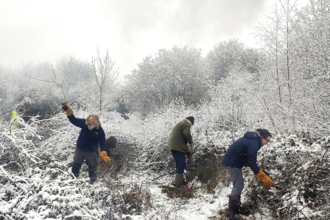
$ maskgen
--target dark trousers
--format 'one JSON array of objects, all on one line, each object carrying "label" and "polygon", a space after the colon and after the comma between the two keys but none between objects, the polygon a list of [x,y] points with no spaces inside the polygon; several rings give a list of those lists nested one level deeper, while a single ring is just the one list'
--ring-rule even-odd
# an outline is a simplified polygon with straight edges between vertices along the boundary
[{"label": "dark trousers", "polygon": [[184,173],[184,169],[186,169],[185,154],[185,153],[173,150],[171,150],[171,152],[173,156],[176,163],[176,173]]},{"label": "dark trousers", "polygon": [[96,171],[97,163],[97,152],[90,152],[84,151],[78,148],[76,148],[72,170],[72,172],[76,175],[74,176],[78,176],[81,166],[84,160],[86,160],[86,162],[89,168],[89,175],[91,182],[95,182],[97,178],[95,171]]}]

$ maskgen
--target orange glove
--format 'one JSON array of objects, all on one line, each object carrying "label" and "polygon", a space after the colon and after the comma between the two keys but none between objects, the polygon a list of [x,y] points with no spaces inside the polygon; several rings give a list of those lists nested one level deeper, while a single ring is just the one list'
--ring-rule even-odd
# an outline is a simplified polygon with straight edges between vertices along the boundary
[{"label": "orange glove", "polygon": [[107,151],[102,151],[100,155],[101,155],[103,161],[108,164],[109,162],[110,164],[111,160],[108,156],[106,152]]},{"label": "orange glove", "polygon": [[186,156],[187,154],[188,159],[190,159],[192,155],[191,151],[188,149],[189,150],[185,151]]},{"label": "orange glove", "polygon": [[264,170],[263,171],[269,178],[273,179],[272,176],[268,175],[270,174]]},{"label": "orange glove", "polygon": [[73,112],[71,108],[69,107],[67,103],[62,103],[62,109],[66,111],[67,116],[69,116],[73,114]]},{"label": "orange glove", "polygon": [[269,188],[274,186],[274,183],[270,177],[268,176],[260,169],[260,171],[254,176],[256,177],[263,182],[265,186],[269,189]]}]

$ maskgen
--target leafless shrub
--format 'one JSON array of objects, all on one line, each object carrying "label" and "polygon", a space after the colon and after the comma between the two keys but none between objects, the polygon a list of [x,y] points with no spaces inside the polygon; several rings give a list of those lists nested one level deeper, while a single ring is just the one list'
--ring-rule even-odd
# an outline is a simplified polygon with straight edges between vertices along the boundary
[{"label": "leafless shrub", "polygon": [[[276,149],[269,149],[274,153],[262,152],[261,169],[267,170],[272,177],[275,183],[275,187],[268,191],[262,183],[254,178],[249,185],[247,204],[253,211],[254,215],[258,215],[265,216],[264,209],[266,208],[270,210],[274,219],[327,219],[329,211],[329,193],[330,187],[328,174],[330,170],[328,163],[330,156],[328,147],[326,141],[318,145],[312,145],[307,147],[301,144],[302,140],[294,137],[288,138],[286,143],[277,144]],[[316,148],[320,145],[320,149]]]},{"label": "leafless shrub", "polygon": [[216,186],[221,182],[228,182],[229,178],[228,177],[228,172],[226,168],[222,164],[224,153],[221,149],[214,148],[211,150],[206,150],[201,154],[200,154],[188,162],[188,172],[187,177],[188,181],[195,179],[197,177],[200,182],[202,183],[202,187],[209,193],[213,193]]}]

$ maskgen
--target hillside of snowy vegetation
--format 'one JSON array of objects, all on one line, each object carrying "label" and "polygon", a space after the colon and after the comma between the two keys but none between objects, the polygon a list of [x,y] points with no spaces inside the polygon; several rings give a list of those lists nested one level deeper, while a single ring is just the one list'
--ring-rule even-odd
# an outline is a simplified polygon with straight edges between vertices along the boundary
[{"label": "hillside of snowy vegetation", "polygon": [[[231,186],[229,175],[221,164],[222,159],[226,150],[234,140],[244,134],[248,129],[242,128],[234,133],[213,120],[208,120],[204,110],[194,111],[183,109],[167,110],[141,120],[133,114],[126,120],[117,113],[105,114],[101,116],[101,122],[107,136],[115,136],[118,140],[110,166],[98,165],[98,181],[90,186],[86,165],[81,171],[81,176],[76,179],[71,172],[74,151],[79,129],[69,123],[64,112],[43,121],[33,117],[20,129],[14,130],[11,134],[3,125],[1,134],[0,181],[0,218],[5,219],[208,219],[221,219],[226,215],[227,201]],[[329,183],[328,179],[329,165],[328,138],[312,140],[288,133],[284,136],[274,136],[269,144],[263,147],[258,156],[258,163],[262,169],[267,170],[273,178],[276,186],[268,191],[260,181],[256,179],[249,168],[244,168],[245,186],[242,197],[243,204],[252,210],[250,217],[241,216],[245,219],[325,219],[329,212]],[[172,126],[187,115],[195,115],[195,124],[192,131],[195,142],[195,152],[187,168],[187,177],[194,192],[186,194],[173,194],[166,189],[174,179],[175,165],[167,146],[167,142]],[[74,114],[78,117],[87,117],[87,112],[77,110]]]},{"label": "hillside of snowy vegetation", "polygon": [[[167,220],[184,219],[195,220],[227,218],[228,195],[231,190],[231,181],[226,168],[220,164],[229,146],[246,132],[261,128],[269,130],[273,135],[271,141],[259,150],[257,164],[271,175],[276,186],[267,190],[249,168],[243,168],[245,185],[242,195],[242,206],[252,211],[249,216],[239,215],[239,219],[286,220],[330,219],[329,149],[330,145],[330,27],[330,1],[318,0],[301,1],[289,0],[275,0],[271,14],[256,27],[256,41],[260,47],[249,48],[235,38],[216,43],[214,48],[207,53],[193,46],[176,46],[159,49],[155,54],[147,56],[128,74],[123,82],[118,82],[119,69],[107,51],[104,57],[98,52],[90,61],[67,55],[52,63],[27,64],[13,68],[0,64],[0,220],[51,219],[98,219]],[[78,179],[71,172],[76,143],[80,130],[69,122],[61,107],[64,102],[68,103],[77,118],[85,118],[92,113],[98,113],[107,138],[114,135],[118,142],[111,155],[111,165],[105,166],[100,163],[97,169],[98,179],[93,185],[89,184],[87,164],[83,165]],[[190,192],[175,192],[171,184],[175,175],[175,163],[167,145],[172,126],[189,116],[196,119],[191,130],[194,142],[194,154],[187,164],[185,177],[189,186],[194,189]],[[24,114],[15,119],[22,125],[20,129],[10,130],[12,112],[24,107]]]}]

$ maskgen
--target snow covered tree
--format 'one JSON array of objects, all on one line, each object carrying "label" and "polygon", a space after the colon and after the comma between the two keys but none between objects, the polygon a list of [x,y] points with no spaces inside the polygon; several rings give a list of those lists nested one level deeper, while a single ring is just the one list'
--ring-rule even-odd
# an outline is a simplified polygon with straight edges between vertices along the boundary
[{"label": "snow covered tree", "polygon": [[253,72],[258,72],[257,64],[259,57],[259,53],[255,50],[246,48],[244,44],[236,39],[232,39],[230,40],[221,42],[216,45],[213,50],[208,53],[206,58],[208,66],[210,70],[210,75],[211,73],[210,79],[216,82],[229,75],[229,74],[233,69],[237,70]]},{"label": "snow covered tree", "polygon": [[66,94],[66,98],[68,102],[78,99],[76,89],[81,87],[81,82],[87,83],[92,79],[91,74],[93,70],[92,66],[90,62],[80,60],[73,56],[67,55],[62,57],[56,62],[54,71],[55,71],[57,76],[58,82],[63,89],[64,93]]},{"label": "snow covered tree", "polygon": [[8,85],[9,83],[8,90],[10,97],[10,112],[14,110],[19,105],[25,108],[25,115],[35,115],[39,114],[46,117],[52,114],[56,111],[58,104],[63,96],[63,93],[58,87],[56,79],[53,73],[53,64],[46,62],[35,65],[33,64],[26,64],[21,67],[14,70],[12,75],[7,77]]},{"label": "snow covered tree", "polygon": [[91,83],[92,87],[88,86],[91,93],[94,94],[94,108],[95,106],[100,113],[105,110],[109,107],[112,102],[113,98],[110,98],[113,92],[115,80],[117,79],[119,73],[117,68],[115,66],[115,61],[111,59],[109,55],[109,51],[107,50],[106,54],[103,58],[101,56],[97,48],[97,57],[93,58],[92,61],[93,72],[91,73],[94,79],[94,84]]},{"label": "snow covered tree", "polygon": [[182,48],[175,46],[169,50],[163,49],[159,50],[157,54],[154,57],[150,56],[144,58],[143,62],[139,64],[137,69],[133,70],[132,75],[127,76],[128,81],[126,89],[127,93],[127,97],[126,100],[131,107],[132,108],[141,112],[147,113],[152,110],[162,106],[166,105],[176,99],[181,99],[188,105],[192,105],[199,104],[206,96],[208,74],[205,67],[203,59],[201,55],[201,50],[193,47],[186,46]]},{"label": "snow covered tree", "polygon": [[207,58],[210,66],[212,78],[216,81],[220,80],[222,77],[226,77],[231,70],[237,63],[239,55],[242,51],[244,45],[240,43],[236,40],[228,40],[230,41],[225,41],[220,43],[216,45],[212,51],[211,50],[207,56]]},{"label": "snow covered tree", "polygon": [[[275,3],[272,15],[259,27],[257,36],[259,37],[261,46],[264,51],[267,60],[261,74],[261,80],[263,87],[267,92],[262,98],[264,108],[272,119],[274,128],[275,128],[275,121],[282,124],[282,126],[291,129],[295,129],[297,126],[297,111],[298,100],[297,98],[300,94],[299,89],[301,85],[299,82],[300,79],[299,68],[296,64],[296,39],[298,30],[297,26],[299,25],[297,1],[289,0],[282,0]],[[272,108],[268,107],[270,106],[275,106]]]},{"label": "snow covered tree", "polygon": [[0,80],[0,108],[2,109],[3,113],[2,115],[8,118],[8,113],[7,109],[9,101],[10,85],[8,82],[9,81],[7,77],[9,77],[12,75],[12,71],[9,69],[2,66],[0,66],[0,75],[6,77],[1,77]]},{"label": "snow covered tree", "polygon": [[301,80],[304,84],[304,90],[300,92],[306,98],[300,104],[304,111],[304,115],[305,127],[312,128],[314,133],[324,133],[328,131],[330,126],[329,121],[330,114],[329,109],[330,105],[329,101],[330,95],[330,79],[330,54],[329,50],[330,46],[330,42],[329,38],[330,34],[329,22],[330,22],[329,10],[330,4],[328,1],[320,0],[310,0],[308,5],[301,10],[299,14],[300,23],[299,28],[299,32],[296,43],[296,51],[297,57],[296,64],[300,67],[299,71],[301,75]]}]

